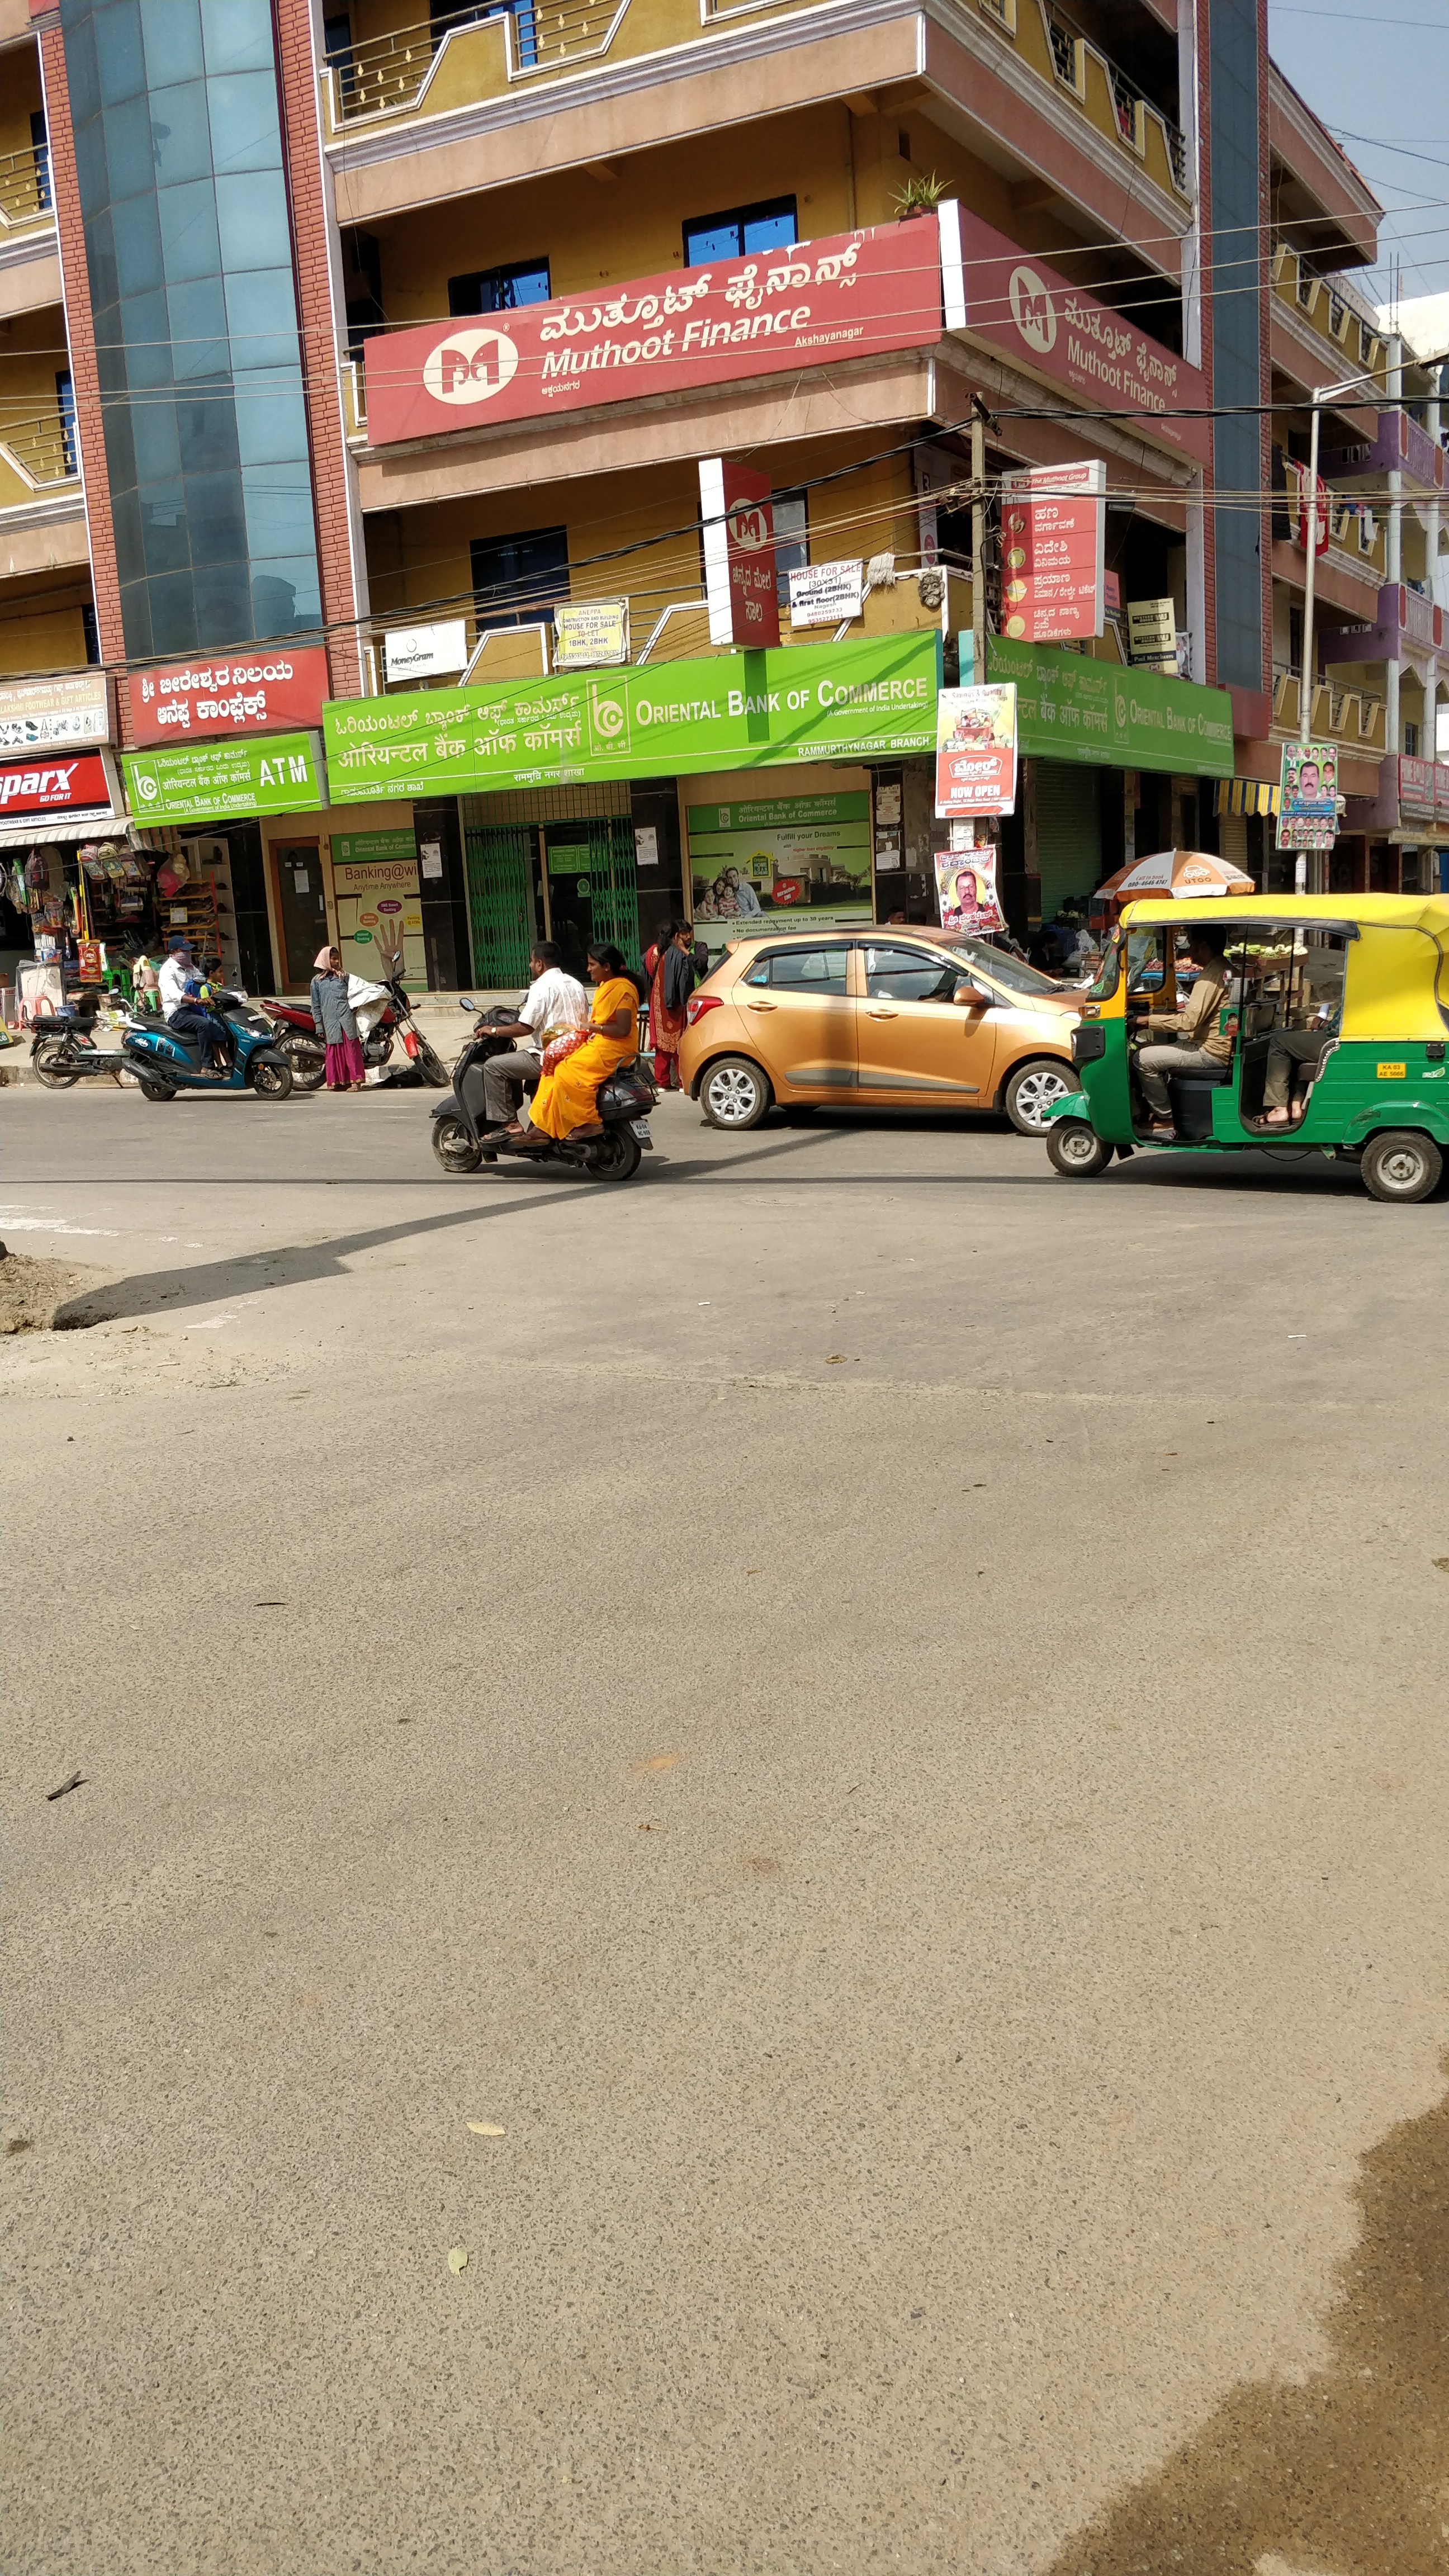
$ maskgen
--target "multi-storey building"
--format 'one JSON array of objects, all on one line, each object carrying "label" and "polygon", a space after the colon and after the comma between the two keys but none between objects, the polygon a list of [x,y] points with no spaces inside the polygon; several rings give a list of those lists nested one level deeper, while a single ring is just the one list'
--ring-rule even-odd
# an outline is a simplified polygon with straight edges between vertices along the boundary
[{"label": "multi-storey building", "polygon": [[[1430,597],[1442,487],[1436,377],[1388,338],[1344,274],[1374,258],[1377,205],[1270,59],[1256,0],[539,0],[419,10],[419,0],[0,0],[5,89],[0,198],[0,677],[106,675],[109,734],[149,847],[187,846],[250,983],[300,983],[323,936],[342,936],[355,963],[395,922],[412,972],[438,986],[516,981],[532,930],[636,939],[666,912],[928,915],[935,825],[920,702],[980,619],[993,629],[987,669],[1019,680],[1023,786],[1001,848],[1009,912],[1027,930],[1142,849],[1219,844],[1269,887],[1287,881],[1266,810],[1308,684],[1313,729],[1339,741],[1347,828],[1327,868],[1334,884],[1423,882],[1437,846],[1433,748],[1441,618]],[[983,411],[986,477],[1101,458],[1106,470],[1108,630],[1082,653],[1012,641],[994,513],[974,594],[970,428]],[[807,689],[710,636],[699,460],[748,468],[773,494],[782,641]],[[1355,377],[1322,413],[1327,512],[1310,675],[1303,672],[1299,487],[1315,391]],[[587,606],[634,678],[561,683],[556,611]],[[1128,607],[1169,601],[1176,676],[1130,671]],[[18,793],[0,837],[90,831]],[[788,574],[830,563],[843,587],[816,583],[818,626],[792,626]]]}]

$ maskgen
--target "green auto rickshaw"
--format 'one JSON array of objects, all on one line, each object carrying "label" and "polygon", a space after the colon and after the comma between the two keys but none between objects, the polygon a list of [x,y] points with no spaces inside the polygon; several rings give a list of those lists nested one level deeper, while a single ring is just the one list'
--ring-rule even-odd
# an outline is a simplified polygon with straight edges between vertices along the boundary
[{"label": "green auto rickshaw", "polygon": [[[1449,1154],[1449,896],[1267,896],[1134,900],[1111,934],[1100,973],[1084,994],[1071,1046],[1082,1086],[1048,1111],[1047,1152],[1058,1173],[1087,1179],[1103,1171],[1114,1155],[1157,1145],[1199,1153],[1312,1149],[1357,1163],[1369,1193],[1380,1201],[1415,1202],[1439,1189]],[[1227,980],[1215,1030],[1221,1060],[1204,1069],[1200,1053],[1166,1084],[1172,1103],[1171,1133],[1164,1134],[1145,1098],[1136,1062],[1150,1014],[1172,1013],[1190,939],[1201,930],[1222,951]]]}]

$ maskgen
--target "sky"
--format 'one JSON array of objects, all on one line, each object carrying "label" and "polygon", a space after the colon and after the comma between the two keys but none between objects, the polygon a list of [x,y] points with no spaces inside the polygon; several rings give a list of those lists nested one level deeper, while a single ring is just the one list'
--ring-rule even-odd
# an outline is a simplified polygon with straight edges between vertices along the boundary
[{"label": "sky", "polygon": [[1374,302],[1388,302],[1395,289],[1391,262],[1398,262],[1398,291],[1405,299],[1449,292],[1449,0],[1300,0],[1269,0],[1269,49],[1288,79],[1345,149],[1384,207],[1378,269],[1354,273]]}]

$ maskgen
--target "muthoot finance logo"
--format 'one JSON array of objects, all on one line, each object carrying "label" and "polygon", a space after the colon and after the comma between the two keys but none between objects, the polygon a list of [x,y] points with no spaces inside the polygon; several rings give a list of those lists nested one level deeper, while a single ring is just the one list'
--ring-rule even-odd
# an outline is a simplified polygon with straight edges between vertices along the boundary
[{"label": "muthoot finance logo", "polygon": [[518,349],[507,333],[494,329],[473,329],[453,333],[430,352],[422,368],[423,387],[438,401],[452,405],[477,405],[502,391],[511,382],[518,365]]},{"label": "muthoot finance logo", "polygon": [[1018,265],[1012,271],[1009,287],[1012,314],[1019,332],[1025,342],[1040,354],[1050,353],[1057,336],[1057,320],[1052,295],[1038,272],[1026,265]]}]

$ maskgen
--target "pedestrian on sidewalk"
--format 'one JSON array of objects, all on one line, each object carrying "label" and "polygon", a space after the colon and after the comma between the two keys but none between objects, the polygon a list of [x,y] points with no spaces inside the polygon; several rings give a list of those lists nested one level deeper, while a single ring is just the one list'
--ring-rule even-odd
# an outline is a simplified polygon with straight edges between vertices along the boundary
[{"label": "pedestrian on sidewalk", "polygon": [[645,960],[649,975],[649,1035],[655,1079],[661,1089],[680,1089],[677,1053],[687,1022],[687,1005],[696,980],[691,926],[671,921],[662,927],[658,941]]},{"label": "pedestrian on sidewalk", "polygon": [[350,1004],[339,949],[323,948],[315,960],[310,996],[314,1025],[325,1046],[325,1079],[328,1090],[363,1090],[365,1078],[365,1063],[355,1015]]}]

